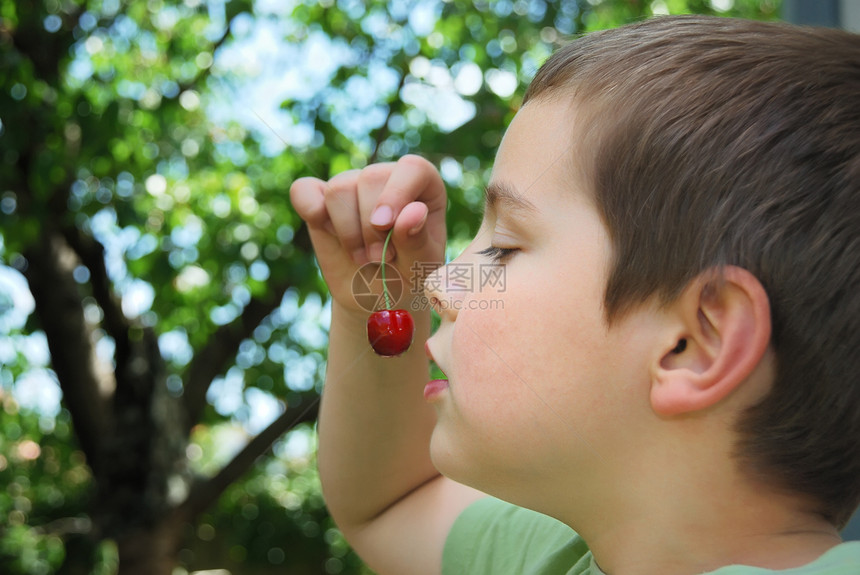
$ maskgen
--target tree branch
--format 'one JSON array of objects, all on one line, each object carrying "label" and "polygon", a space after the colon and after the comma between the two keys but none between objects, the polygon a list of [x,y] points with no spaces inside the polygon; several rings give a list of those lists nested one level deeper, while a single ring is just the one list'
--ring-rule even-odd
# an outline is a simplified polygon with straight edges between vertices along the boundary
[{"label": "tree branch", "polygon": [[71,534],[89,534],[93,531],[92,519],[85,517],[64,517],[50,521],[47,523],[33,528],[33,531],[41,535],[54,535],[62,537]]},{"label": "tree branch", "polygon": [[264,318],[280,305],[284,294],[291,284],[287,282],[275,287],[263,297],[252,299],[245,307],[240,316],[231,322],[218,328],[203,348],[196,352],[190,366],[183,396],[188,415],[188,425],[192,426],[197,423],[206,404],[206,393],[213,379],[221,374],[237,353],[240,343],[249,337]]},{"label": "tree branch", "polygon": [[108,387],[103,380],[108,374],[97,372],[97,361],[90,330],[85,320],[77,286],[72,274],[75,257],[58,233],[45,229],[40,240],[24,253],[29,265],[24,272],[35,302],[35,312],[46,335],[53,368],[57,375],[64,398],[64,403],[71,413],[76,434],[90,466],[96,473],[100,466],[103,447],[103,440],[111,426],[111,411],[100,389]]},{"label": "tree branch", "polygon": [[[235,356],[242,341],[248,338],[261,321],[279,306],[285,292],[293,284],[287,281],[272,288],[270,292],[262,297],[252,299],[245,307],[240,316],[230,323],[219,327],[204,346],[195,354],[190,366],[185,383],[183,398],[188,415],[187,425],[192,426],[198,422],[206,403],[206,393],[212,381],[223,372]],[[310,252],[312,248],[306,227],[303,223],[296,232],[293,241],[293,245],[306,252]]]},{"label": "tree branch", "polygon": [[128,339],[130,324],[122,312],[120,298],[114,294],[106,268],[104,254],[104,247],[99,241],[73,226],[68,226],[63,229],[64,237],[90,272],[90,278],[93,297],[102,309],[104,315],[103,324],[107,333],[120,345]]},{"label": "tree branch", "polygon": [[300,423],[316,421],[318,412],[319,396],[314,396],[309,404],[305,401],[295,406],[288,406],[284,413],[246,444],[244,448],[226,465],[215,475],[190,488],[190,495],[180,506],[179,512],[189,521],[206,509],[218,499],[225,489],[238,479],[263,455],[268,451],[279,437]]}]

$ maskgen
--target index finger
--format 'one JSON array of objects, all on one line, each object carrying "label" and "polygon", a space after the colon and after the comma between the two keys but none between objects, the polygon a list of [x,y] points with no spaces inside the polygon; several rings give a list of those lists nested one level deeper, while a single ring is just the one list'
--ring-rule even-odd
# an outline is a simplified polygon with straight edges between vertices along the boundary
[{"label": "index finger", "polygon": [[406,155],[397,161],[382,191],[371,208],[367,220],[378,232],[389,229],[405,206],[415,201],[419,201],[427,205],[429,212],[444,211],[446,207],[446,191],[440,176],[434,165],[427,160],[417,155]]},{"label": "index finger", "polygon": [[[432,163],[417,155],[408,155],[403,157],[394,164],[378,195],[365,195],[361,197],[360,210],[363,224],[362,229],[369,255],[372,259],[382,253],[383,241],[387,231],[398,221],[398,225],[408,230],[419,229],[423,226],[433,229],[444,225],[444,216],[447,205],[445,188],[438,171]],[[417,202],[426,205],[426,210],[412,210],[405,214],[404,208]],[[398,218],[403,211],[404,217]]]}]

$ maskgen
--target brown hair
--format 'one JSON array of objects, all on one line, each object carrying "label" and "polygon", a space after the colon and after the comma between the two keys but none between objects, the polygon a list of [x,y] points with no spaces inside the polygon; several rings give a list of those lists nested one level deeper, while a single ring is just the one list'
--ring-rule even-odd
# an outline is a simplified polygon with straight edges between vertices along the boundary
[{"label": "brown hair", "polygon": [[584,36],[553,55],[532,82],[525,99],[571,97],[587,111],[580,151],[586,153],[585,168],[614,246],[614,260],[604,298],[609,322],[654,295],[670,303],[696,275],[723,265],[739,265],[756,275],[769,295],[772,317],[772,342],[777,358],[777,375],[771,393],[739,419],[737,455],[745,469],[775,486],[812,497],[817,511],[837,526],[843,527],[860,501],[860,44],[860,37],[846,32],[722,18],[689,16],[659,18]]}]

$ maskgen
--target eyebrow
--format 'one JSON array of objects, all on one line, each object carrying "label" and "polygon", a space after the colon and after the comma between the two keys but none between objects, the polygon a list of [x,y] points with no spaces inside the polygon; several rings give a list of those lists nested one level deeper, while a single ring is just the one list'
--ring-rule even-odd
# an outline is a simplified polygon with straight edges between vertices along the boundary
[{"label": "eyebrow", "polygon": [[533,213],[538,211],[537,207],[531,202],[520,194],[515,188],[504,182],[491,182],[485,189],[485,206],[489,209],[495,209],[498,204],[503,204],[511,209],[526,212]]}]

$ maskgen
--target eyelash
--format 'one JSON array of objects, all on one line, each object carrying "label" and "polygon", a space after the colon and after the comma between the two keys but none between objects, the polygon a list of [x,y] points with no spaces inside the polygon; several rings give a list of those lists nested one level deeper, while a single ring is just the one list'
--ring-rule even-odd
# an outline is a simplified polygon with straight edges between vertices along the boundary
[{"label": "eyelash", "polygon": [[503,248],[495,246],[491,246],[478,252],[479,255],[487,256],[495,262],[499,262],[509,257],[519,249],[515,248]]}]

